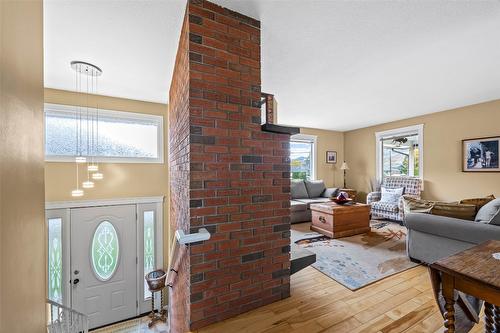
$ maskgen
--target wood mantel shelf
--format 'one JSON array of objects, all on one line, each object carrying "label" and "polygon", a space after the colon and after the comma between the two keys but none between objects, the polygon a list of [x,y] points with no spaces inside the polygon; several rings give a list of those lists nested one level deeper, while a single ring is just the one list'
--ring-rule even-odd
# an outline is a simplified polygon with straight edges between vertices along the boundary
[{"label": "wood mantel shelf", "polygon": [[262,132],[263,131],[282,134],[288,134],[292,135],[300,133],[300,128],[296,127],[292,127],[280,125],[266,123],[266,124],[261,125]]}]

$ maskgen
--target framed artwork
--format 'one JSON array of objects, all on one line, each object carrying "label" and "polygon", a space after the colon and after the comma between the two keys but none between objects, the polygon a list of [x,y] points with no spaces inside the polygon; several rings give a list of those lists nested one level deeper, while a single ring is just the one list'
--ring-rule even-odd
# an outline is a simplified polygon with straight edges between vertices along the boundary
[{"label": "framed artwork", "polygon": [[500,172],[499,158],[500,136],[498,137],[491,137],[468,139],[462,141],[463,157],[463,172]]},{"label": "framed artwork", "polygon": [[335,151],[327,151],[326,154],[326,163],[335,164],[337,163],[337,152]]}]

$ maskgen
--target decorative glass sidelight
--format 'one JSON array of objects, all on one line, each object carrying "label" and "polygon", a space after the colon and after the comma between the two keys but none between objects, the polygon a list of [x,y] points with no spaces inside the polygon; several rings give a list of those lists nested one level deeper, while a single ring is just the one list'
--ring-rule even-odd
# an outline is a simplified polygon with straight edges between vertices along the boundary
[{"label": "decorative glass sidelight", "polygon": [[63,303],[62,286],[62,218],[49,218],[48,221],[48,298],[53,301],[61,304]]},{"label": "decorative glass sidelight", "polygon": [[94,233],[91,249],[92,263],[92,268],[98,279],[105,281],[109,280],[117,269],[119,257],[119,244],[117,232],[113,225],[108,221],[104,221],[99,224]]},{"label": "decorative glass sidelight", "polygon": [[[145,211],[143,216],[144,220],[144,276],[154,270],[155,264],[155,220],[154,211]],[[148,289],[147,284],[145,280],[144,291],[144,298],[150,298],[151,294]]]}]

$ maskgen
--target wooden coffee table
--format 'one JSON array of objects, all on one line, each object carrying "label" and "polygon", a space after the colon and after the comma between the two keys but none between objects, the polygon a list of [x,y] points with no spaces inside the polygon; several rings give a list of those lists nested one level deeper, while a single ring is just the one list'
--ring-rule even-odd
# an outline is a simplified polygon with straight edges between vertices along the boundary
[{"label": "wooden coffee table", "polygon": [[457,295],[464,293],[485,301],[485,332],[489,333],[495,331],[495,326],[500,329],[500,260],[494,258],[492,255],[500,252],[500,241],[492,240],[438,261],[430,266],[431,278],[434,286],[436,284],[436,280],[440,279],[442,284],[442,293],[445,300],[444,311],[444,325],[447,329],[446,332],[455,332],[455,304]]},{"label": "wooden coffee table", "polygon": [[363,233],[370,231],[370,205],[357,203],[344,205],[340,205],[333,202],[324,203],[312,204],[311,203],[310,208],[312,212],[312,219],[311,230],[321,233],[331,238],[337,238],[350,236]]}]

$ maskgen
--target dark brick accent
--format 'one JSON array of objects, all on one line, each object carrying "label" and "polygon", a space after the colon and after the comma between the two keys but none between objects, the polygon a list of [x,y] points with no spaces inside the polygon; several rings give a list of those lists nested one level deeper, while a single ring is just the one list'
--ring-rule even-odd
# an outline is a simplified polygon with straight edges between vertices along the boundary
[{"label": "dark brick accent", "polygon": [[202,62],[203,60],[203,56],[200,54],[192,52],[190,52],[189,55],[189,60],[195,62]]},{"label": "dark brick accent", "polygon": [[262,163],[262,156],[245,155],[241,157],[242,163]]},{"label": "dark brick accent", "polygon": [[200,292],[192,294],[190,296],[190,302],[193,303],[197,302],[203,299],[203,292]]},{"label": "dark brick accent", "polygon": [[202,207],[203,205],[203,201],[199,199],[194,199],[196,200],[191,199],[193,200],[190,200],[190,208]]},{"label": "dark brick accent", "polygon": [[200,25],[203,23],[203,19],[201,17],[191,14],[189,16],[189,22],[192,23]]},{"label": "dark brick accent", "polygon": [[215,144],[215,137],[211,136],[192,135],[190,137],[190,143],[208,144],[212,145]]},{"label": "dark brick accent", "polygon": [[204,275],[203,273],[199,273],[197,274],[191,275],[191,282],[192,284],[203,281],[204,279]]},{"label": "dark brick accent", "polygon": [[252,107],[256,107],[256,108],[261,106],[261,104],[260,100],[252,100],[251,103]]},{"label": "dark brick accent", "polygon": [[253,253],[245,255],[242,256],[241,261],[243,263],[247,262],[252,261],[263,258],[264,256],[264,252],[255,252],[257,253]]},{"label": "dark brick accent", "polygon": [[203,40],[201,36],[191,33],[190,33],[189,37],[191,42],[199,44],[202,44],[203,42]]},{"label": "dark brick accent", "polygon": [[272,201],[272,195],[257,195],[252,197],[252,202],[256,203],[261,202],[265,202]]},{"label": "dark brick accent", "polygon": [[199,189],[203,188],[203,182],[201,181],[190,181],[190,188],[193,189]]},{"label": "dark brick accent", "polygon": [[202,127],[200,126],[192,126],[191,124],[190,129],[190,134],[193,135],[200,135],[204,134],[202,132]]},{"label": "dark brick accent", "polygon": [[203,164],[201,163],[191,163],[190,166],[190,170],[193,171],[203,171]]},{"label": "dark brick accent", "polygon": [[253,124],[261,124],[261,117],[259,116],[252,116],[252,119],[251,120]]},{"label": "dark brick accent", "polygon": [[283,247],[282,248],[282,253],[288,253],[292,250],[291,249],[290,245],[288,245]]}]

